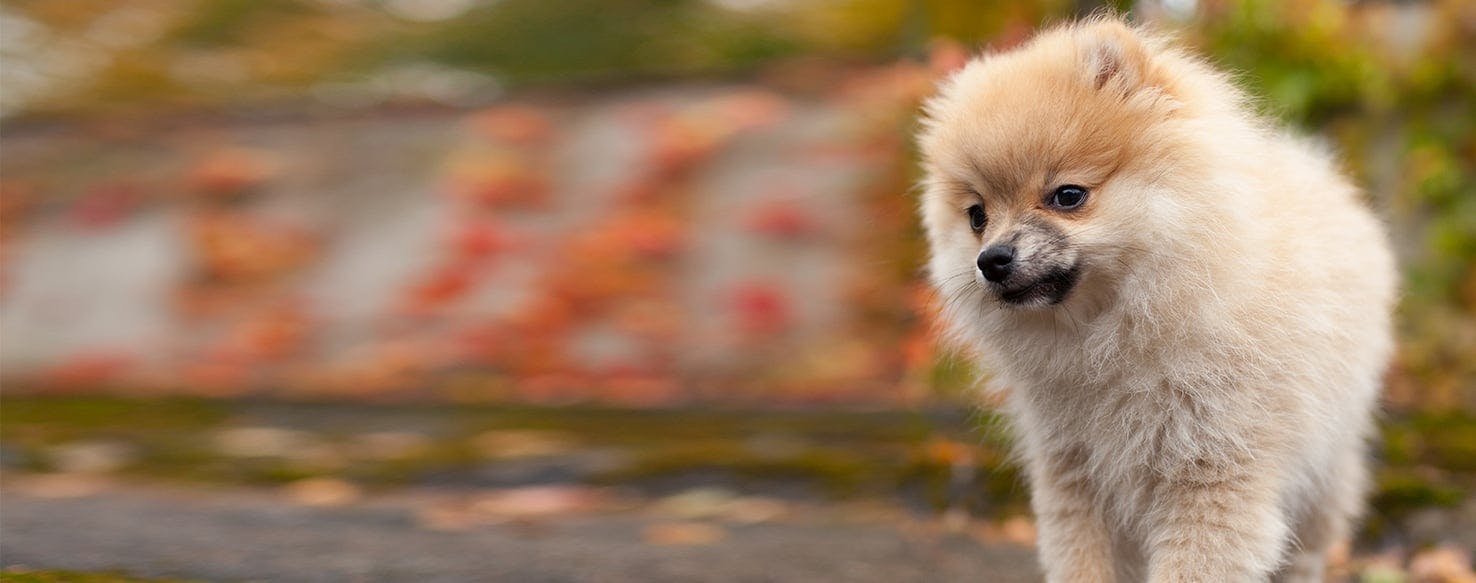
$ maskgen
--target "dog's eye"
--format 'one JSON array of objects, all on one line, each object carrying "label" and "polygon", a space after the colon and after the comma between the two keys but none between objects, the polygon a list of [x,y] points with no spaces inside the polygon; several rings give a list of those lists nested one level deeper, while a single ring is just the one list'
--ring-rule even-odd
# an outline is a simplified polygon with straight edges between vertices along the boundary
[{"label": "dog's eye", "polygon": [[976,204],[968,208],[967,211],[970,221],[970,225],[973,231],[978,233],[983,231],[987,222],[987,218],[981,205]]},{"label": "dog's eye", "polygon": [[1066,210],[1074,209],[1083,204],[1087,197],[1088,192],[1085,188],[1074,185],[1065,185],[1057,188],[1053,191],[1048,200],[1048,205],[1054,208]]}]

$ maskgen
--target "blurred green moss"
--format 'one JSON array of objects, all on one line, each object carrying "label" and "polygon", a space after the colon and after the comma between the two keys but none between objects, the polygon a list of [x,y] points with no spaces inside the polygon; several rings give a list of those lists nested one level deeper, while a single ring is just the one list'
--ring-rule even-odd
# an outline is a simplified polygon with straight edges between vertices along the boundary
[{"label": "blurred green moss", "polygon": [[58,570],[43,570],[9,569],[0,573],[0,583],[183,583],[186,580],[170,579],[144,578],[110,572],[85,572]]},{"label": "blurred green moss", "polygon": [[213,49],[237,46],[248,43],[252,29],[263,26],[272,26],[275,22],[322,13],[314,3],[300,0],[210,0],[196,3],[196,7],[174,29],[165,41],[187,48]]}]

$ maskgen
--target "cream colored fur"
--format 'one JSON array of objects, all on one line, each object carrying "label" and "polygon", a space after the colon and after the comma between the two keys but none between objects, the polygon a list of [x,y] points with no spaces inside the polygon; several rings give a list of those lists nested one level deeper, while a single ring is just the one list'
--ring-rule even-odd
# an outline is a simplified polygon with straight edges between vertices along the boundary
[{"label": "cream colored fur", "polygon": [[[1363,504],[1367,475],[1366,447],[1383,371],[1390,356],[1396,269],[1381,226],[1359,201],[1360,194],[1321,150],[1266,126],[1224,76],[1159,37],[1108,19],[1052,29],[1017,50],[979,57],[946,81],[928,107],[920,141],[926,173],[921,213],[931,247],[930,276],[944,301],[943,318],[956,341],[977,353],[1005,397],[1031,486],[1041,561],[1049,581],[1320,581],[1328,548],[1346,537]],[[980,251],[1030,225],[1046,225],[1061,232],[1064,247],[1046,257],[1021,248],[1019,261],[1075,262],[1080,281],[1060,304],[1005,305],[975,265]],[[1087,203],[1069,213],[1042,204],[1061,183],[1089,187]],[[989,218],[982,234],[971,230],[966,208],[982,204]]]}]

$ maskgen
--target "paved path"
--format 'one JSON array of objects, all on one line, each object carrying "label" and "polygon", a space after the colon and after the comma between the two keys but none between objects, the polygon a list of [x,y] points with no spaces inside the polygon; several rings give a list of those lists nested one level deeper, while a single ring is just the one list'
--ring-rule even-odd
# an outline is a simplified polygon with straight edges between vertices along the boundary
[{"label": "paved path", "polygon": [[591,513],[553,519],[536,526],[490,525],[460,532],[439,532],[418,526],[411,500],[381,497],[347,506],[326,508],[292,505],[270,494],[122,488],[75,498],[43,498],[9,489],[0,490],[0,563],[33,568],[124,571],[135,575],[233,581],[549,581],[647,582],[652,581],[989,581],[1001,583],[1037,580],[1031,550],[1009,544],[983,545],[976,538],[881,522],[858,523],[820,517],[726,527],[726,538],[709,545],[652,545],[640,535],[654,520],[642,512]]}]

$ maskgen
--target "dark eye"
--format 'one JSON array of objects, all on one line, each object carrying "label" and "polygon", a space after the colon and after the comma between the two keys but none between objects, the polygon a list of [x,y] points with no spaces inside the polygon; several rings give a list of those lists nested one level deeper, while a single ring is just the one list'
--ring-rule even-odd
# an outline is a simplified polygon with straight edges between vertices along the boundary
[{"label": "dark eye", "polygon": [[1079,207],[1086,199],[1088,195],[1088,191],[1083,187],[1074,185],[1066,185],[1056,188],[1052,193],[1048,201],[1049,206],[1058,209],[1070,210]]},{"label": "dark eye", "polygon": [[987,222],[987,218],[982,206],[977,204],[968,208],[967,211],[970,221],[970,225],[973,231],[978,233],[983,231]]}]

